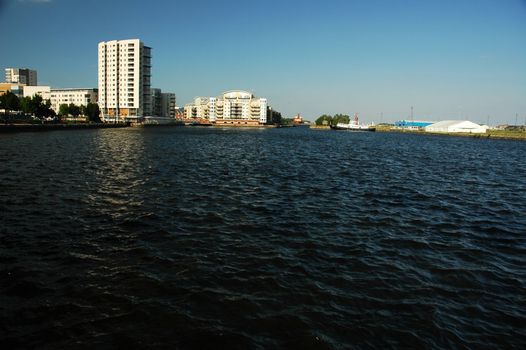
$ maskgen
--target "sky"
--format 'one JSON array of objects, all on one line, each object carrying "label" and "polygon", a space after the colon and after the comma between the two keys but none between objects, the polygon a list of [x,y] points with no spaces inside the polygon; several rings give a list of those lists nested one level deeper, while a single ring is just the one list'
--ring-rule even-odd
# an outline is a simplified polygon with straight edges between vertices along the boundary
[{"label": "sky", "polygon": [[55,87],[97,87],[97,44],[102,41],[137,38],[152,48],[152,86],[177,95],[177,105],[183,106],[197,96],[216,96],[227,90],[246,90],[268,99],[271,106],[287,117],[300,113],[306,120],[315,120],[320,114],[359,113],[362,122],[391,122],[408,117],[413,105],[415,118],[430,120],[467,119],[481,123],[526,124],[526,0],[357,0],[291,1],[285,0],[249,1],[149,0],[0,0],[0,68],[16,67],[37,69],[39,84]]}]

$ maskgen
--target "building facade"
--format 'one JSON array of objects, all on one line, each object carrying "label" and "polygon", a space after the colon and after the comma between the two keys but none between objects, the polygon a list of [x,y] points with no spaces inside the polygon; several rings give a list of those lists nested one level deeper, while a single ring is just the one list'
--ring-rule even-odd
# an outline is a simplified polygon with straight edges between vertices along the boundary
[{"label": "building facade", "polygon": [[60,105],[65,104],[73,104],[79,106],[87,106],[88,103],[97,103],[98,99],[98,93],[97,89],[89,88],[71,88],[69,89],[51,89],[50,94],[51,107],[57,114],[59,111]]},{"label": "building facade", "polygon": [[5,80],[7,83],[18,84],[23,84],[29,86],[34,86],[38,85],[37,82],[37,71],[26,68],[5,68]]},{"label": "building facade", "polygon": [[175,118],[176,110],[176,98],[175,93],[163,93],[161,89],[157,88],[151,88],[152,116],[157,117],[166,117]]},{"label": "building facade", "polygon": [[176,118],[176,111],[177,107],[176,102],[176,94],[174,93],[162,93],[161,97],[162,99],[161,103],[162,107],[162,116],[164,116],[172,118]]},{"label": "building facade", "polygon": [[6,94],[4,93],[10,92],[14,94],[19,98],[23,97],[24,87],[25,85],[14,84],[10,83],[0,83],[0,96]]},{"label": "building facade", "polygon": [[429,125],[430,125],[436,122],[431,121],[419,120],[398,120],[400,121],[395,121],[394,125],[399,128],[416,129],[422,129]]},{"label": "building facade", "polygon": [[23,97],[32,97],[36,95],[40,95],[44,101],[50,99],[50,94],[51,90],[50,86],[24,86],[23,91]]},{"label": "building facade", "polygon": [[205,119],[212,123],[221,125],[240,124],[255,125],[267,123],[267,115],[268,103],[266,98],[257,98],[250,92],[239,90],[228,91],[217,97],[199,97],[195,98],[194,102],[185,106],[185,119]]},{"label": "building facade", "polygon": [[464,120],[445,120],[426,126],[425,129],[426,132],[449,133],[487,133],[488,125],[480,125],[470,121]]},{"label": "building facade", "polygon": [[215,105],[210,101],[214,98],[204,97],[196,97],[192,103],[185,105],[184,110],[186,120],[187,119],[193,119],[210,120],[210,104]]},{"label": "building facade", "polygon": [[123,121],[137,121],[145,116],[151,115],[151,90],[150,86],[151,74],[151,48],[146,46],[138,39],[131,39],[127,40],[116,40],[98,43],[98,97],[102,120],[106,122]]},{"label": "building facade", "polygon": [[162,93],[161,89],[157,88],[152,88],[151,91],[151,115],[154,116],[159,116],[157,117],[163,116],[162,113]]}]

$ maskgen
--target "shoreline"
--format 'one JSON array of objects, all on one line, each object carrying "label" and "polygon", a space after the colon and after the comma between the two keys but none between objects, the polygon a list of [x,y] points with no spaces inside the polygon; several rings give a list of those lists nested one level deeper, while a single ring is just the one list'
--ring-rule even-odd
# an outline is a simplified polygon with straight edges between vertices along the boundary
[{"label": "shoreline", "polygon": [[[89,124],[0,124],[0,133],[33,132],[67,130],[115,128],[141,128],[170,127],[225,128],[240,129],[252,129],[254,128],[263,129],[295,127],[287,125],[214,125],[200,125],[196,124],[192,125],[185,125],[180,123],[160,124],[148,124],[136,125],[124,123],[113,124],[101,123],[93,123]],[[481,139],[506,140],[526,141],[526,132],[517,132],[501,130],[491,130],[484,134],[460,133],[443,132],[445,133],[397,129],[377,127],[375,132],[388,133],[393,133],[419,135],[455,137],[465,137]],[[331,130],[329,126],[325,126],[310,125],[308,129],[315,130]]]},{"label": "shoreline", "polygon": [[395,133],[421,135],[435,136],[464,137],[482,139],[492,139],[509,140],[526,141],[526,132],[517,132],[501,130],[490,130],[486,133],[481,134],[471,133],[438,132],[434,132],[416,131],[411,130],[395,129],[377,128],[377,132],[391,133]]},{"label": "shoreline", "polygon": [[[517,132],[501,130],[490,130],[486,133],[482,134],[467,133],[437,132],[430,132],[410,130],[398,129],[384,128],[376,126],[376,132],[385,133],[396,133],[403,134],[422,135],[433,136],[456,137],[464,137],[482,139],[505,140],[526,141],[526,132]],[[314,125],[309,128],[315,130],[331,130],[329,126],[324,126]]]},{"label": "shoreline", "polygon": [[69,130],[87,129],[110,128],[122,128],[129,127],[129,125],[122,123],[116,124],[112,124],[95,123],[91,124],[0,124],[0,133],[28,132],[41,131]]}]

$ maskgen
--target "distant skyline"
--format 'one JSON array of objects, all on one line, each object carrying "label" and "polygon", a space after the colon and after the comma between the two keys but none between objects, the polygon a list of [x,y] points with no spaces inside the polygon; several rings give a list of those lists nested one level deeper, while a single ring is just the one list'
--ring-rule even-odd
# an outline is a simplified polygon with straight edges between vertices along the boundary
[{"label": "distant skyline", "polygon": [[486,124],[489,115],[490,124],[515,123],[524,124],[526,119],[526,0],[398,0],[270,1],[260,2],[238,1],[160,1],[0,0],[0,69],[11,67],[29,68],[38,70],[39,84],[55,87],[97,87],[97,43],[108,40],[138,38],[152,48],[152,87],[176,93],[178,106],[183,106],[197,96],[216,96],[227,90],[241,89],[269,99],[270,105],[288,117],[300,112],[305,119],[314,120],[321,114],[358,113],[364,122],[388,122],[409,117],[412,105],[415,117],[433,120],[464,119]]}]

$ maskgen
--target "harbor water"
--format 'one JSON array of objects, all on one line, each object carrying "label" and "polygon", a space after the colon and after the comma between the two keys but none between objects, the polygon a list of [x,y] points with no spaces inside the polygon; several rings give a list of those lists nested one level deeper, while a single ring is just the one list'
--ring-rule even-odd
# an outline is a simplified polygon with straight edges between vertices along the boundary
[{"label": "harbor water", "polygon": [[236,349],[461,348],[526,348],[526,142],[382,133],[315,131],[304,128],[268,129],[238,129],[167,127],[57,131],[0,134],[0,343],[3,349],[98,349],[131,348]]}]

